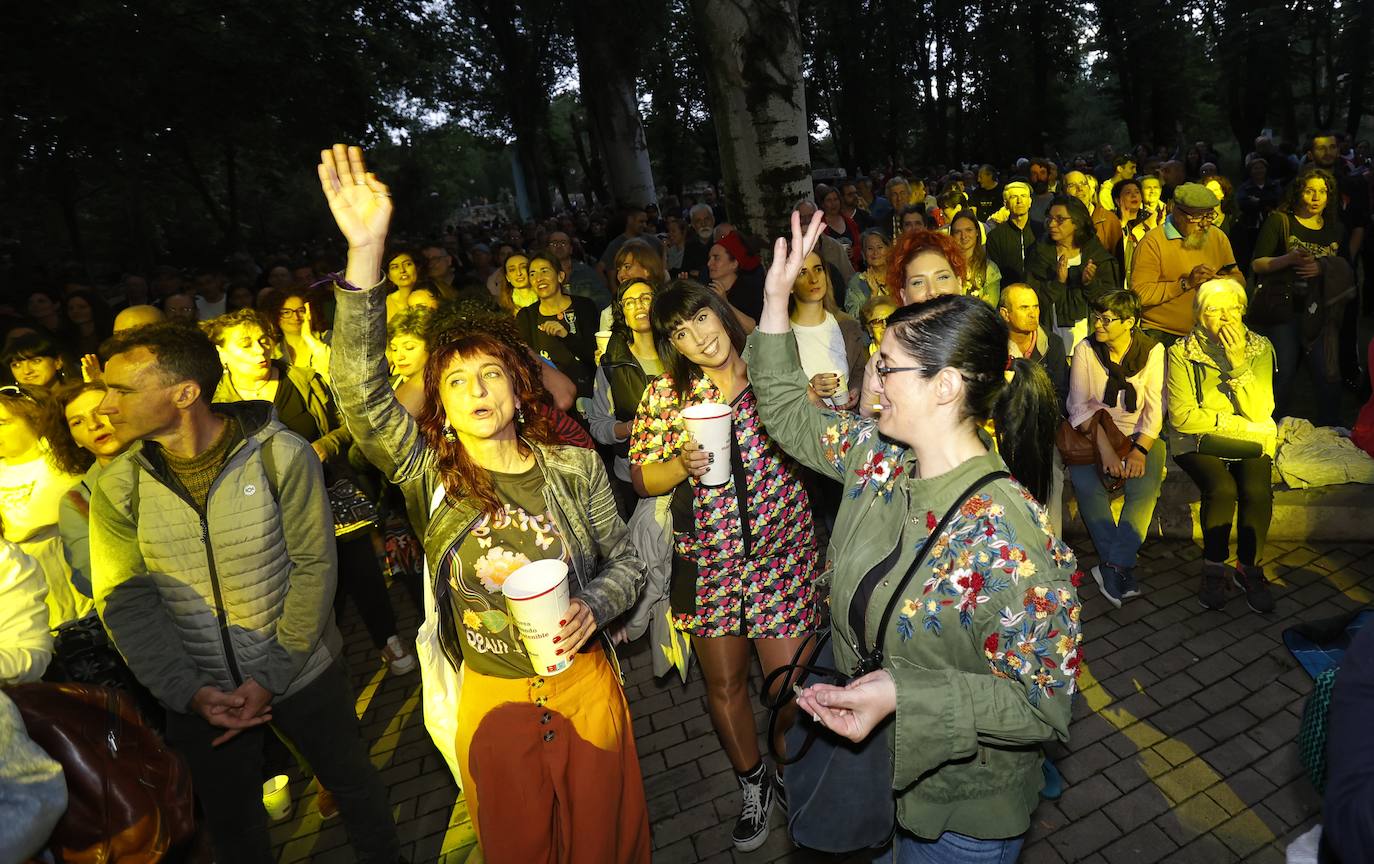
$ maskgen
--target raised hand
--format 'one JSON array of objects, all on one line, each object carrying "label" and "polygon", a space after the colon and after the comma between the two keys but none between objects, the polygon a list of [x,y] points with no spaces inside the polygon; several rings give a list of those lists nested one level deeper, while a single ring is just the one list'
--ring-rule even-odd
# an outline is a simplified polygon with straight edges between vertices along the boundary
[{"label": "raised hand", "polygon": [[791,242],[782,236],[775,241],[772,260],[765,279],[765,298],[786,303],[797,277],[800,273],[806,256],[815,245],[824,229],[824,215],[818,209],[803,232],[799,214],[795,210],[790,217]]},{"label": "raised hand", "polygon": [[389,190],[373,173],[367,171],[362,147],[335,144],[331,150],[322,150],[318,172],[322,188],[337,225],[351,248],[382,247],[385,242],[393,208]]}]

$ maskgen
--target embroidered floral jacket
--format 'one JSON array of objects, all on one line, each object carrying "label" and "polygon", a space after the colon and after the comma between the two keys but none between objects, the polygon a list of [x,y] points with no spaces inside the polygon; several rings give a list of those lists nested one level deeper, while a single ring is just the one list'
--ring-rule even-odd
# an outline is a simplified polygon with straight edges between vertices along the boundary
[{"label": "embroidered floral jacket", "polygon": [[[1042,741],[1066,740],[1081,654],[1080,607],[1076,591],[1076,563],[1072,551],[1052,533],[1046,511],[1014,480],[993,480],[961,505],[900,597],[887,635],[884,663],[897,685],[897,711],[885,733],[894,754],[893,786],[900,824],[918,836],[934,839],[947,830],[985,839],[1013,837],[1027,830],[1041,785]],[[940,477],[919,478],[911,451],[877,434],[875,422],[853,414],[816,409],[807,400],[793,335],[756,333],[750,337],[750,375],[769,434],[795,459],[844,485],[845,495],[831,539],[833,645],[838,666],[848,672],[858,660],[847,611],[865,574],[896,556],[865,607],[870,645],[883,612],[926,539],[955,498],[980,476],[1006,467],[994,451],[970,460]]]}]

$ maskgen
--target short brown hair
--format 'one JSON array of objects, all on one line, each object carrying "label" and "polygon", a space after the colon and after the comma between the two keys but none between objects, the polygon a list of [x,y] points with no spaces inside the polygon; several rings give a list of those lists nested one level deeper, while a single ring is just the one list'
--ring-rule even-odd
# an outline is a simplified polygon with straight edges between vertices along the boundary
[{"label": "short brown hair", "polygon": [[222,375],[222,366],[217,350],[206,334],[196,327],[176,323],[162,322],[124,330],[114,335],[101,346],[100,356],[108,358],[140,348],[146,348],[154,357],[160,370],[167,376],[177,380],[192,380],[200,386],[202,400],[210,401]]}]

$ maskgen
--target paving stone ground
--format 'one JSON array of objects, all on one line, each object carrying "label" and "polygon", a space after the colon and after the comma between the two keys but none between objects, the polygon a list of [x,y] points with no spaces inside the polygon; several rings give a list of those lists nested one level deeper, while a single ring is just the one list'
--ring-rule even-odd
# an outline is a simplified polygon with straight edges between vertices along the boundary
[{"label": "paving stone ground", "polygon": [[[1268,570],[1275,584],[1277,609],[1270,617],[1251,613],[1237,593],[1221,612],[1205,612],[1195,602],[1201,556],[1194,543],[1153,540],[1143,548],[1140,566],[1144,594],[1118,610],[1106,603],[1089,577],[1082,587],[1086,657],[1068,745],[1049,748],[1066,781],[1065,795],[1036,809],[1021,860],[1024,864],[1166,862],[1283,862],[1286,845],[1318,821],[1320,801],[1299,764],[1296,736],[1311,680],[1282,644],[1282,631],[1299,622],[1330,618],[1374,603],[1374,546],[1270,544]],[[740,803],[736,783],[712,733],[698,671],[684,686],[676,677],[654,681],[648,649],[643,643],[621,649],[652,824],[655,864],[838,861],[791,847],[776,813],[773,833],[761,849],[744,855],[731,849],[728,836]],[[388,787],[406,853],[411,861],[477,862],[471,827],[448,772],[423,731],[417,675],[396,679],[380,675],[378,657],[351,608],[344,624],[363,727]],[[321,824],[308,782],[294,781],[295,815],[273,829],[281,861],[352,862],[339,819]],[[394,586],[392,592],[403,632],[414,635],[415,613],[407,595]],[[1095,561],[1086,554],[1080,559],[1085,570]]]}]

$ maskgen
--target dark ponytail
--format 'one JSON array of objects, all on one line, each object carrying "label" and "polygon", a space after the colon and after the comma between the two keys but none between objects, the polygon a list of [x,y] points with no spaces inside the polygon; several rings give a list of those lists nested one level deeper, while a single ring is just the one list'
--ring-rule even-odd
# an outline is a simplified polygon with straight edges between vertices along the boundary
[{"label": "dark ponytail", "polygon": [[998,450],[1014,477],[1040,502],[1047,502],[1053,468],[1053,442],[1060,419],[1057,397],[1047,373],[1040,364],[1025,358],[1015,358],[1011,364],[1012,377],[1001,389],[992,411]]},{"label": "dark ponytail", "polygon": [[[958,370],[965,381],[964,417],[978,424],[992,418],[995,426],[998,450],[1014,477],[1040,501],[1047,500],[1053,467],[1052,447],[1059,420],[1058,400],[1047,374],[1039,364],[1020,357],[1009,363],[1007,324],[981,299],[960,295],[943,295],[901,308],[888,319],[887,330],[923,370],[917,373],[928,379],[946,366]],[[1005,374],[1009,368],[1014,374],[1009,382]]]}]

